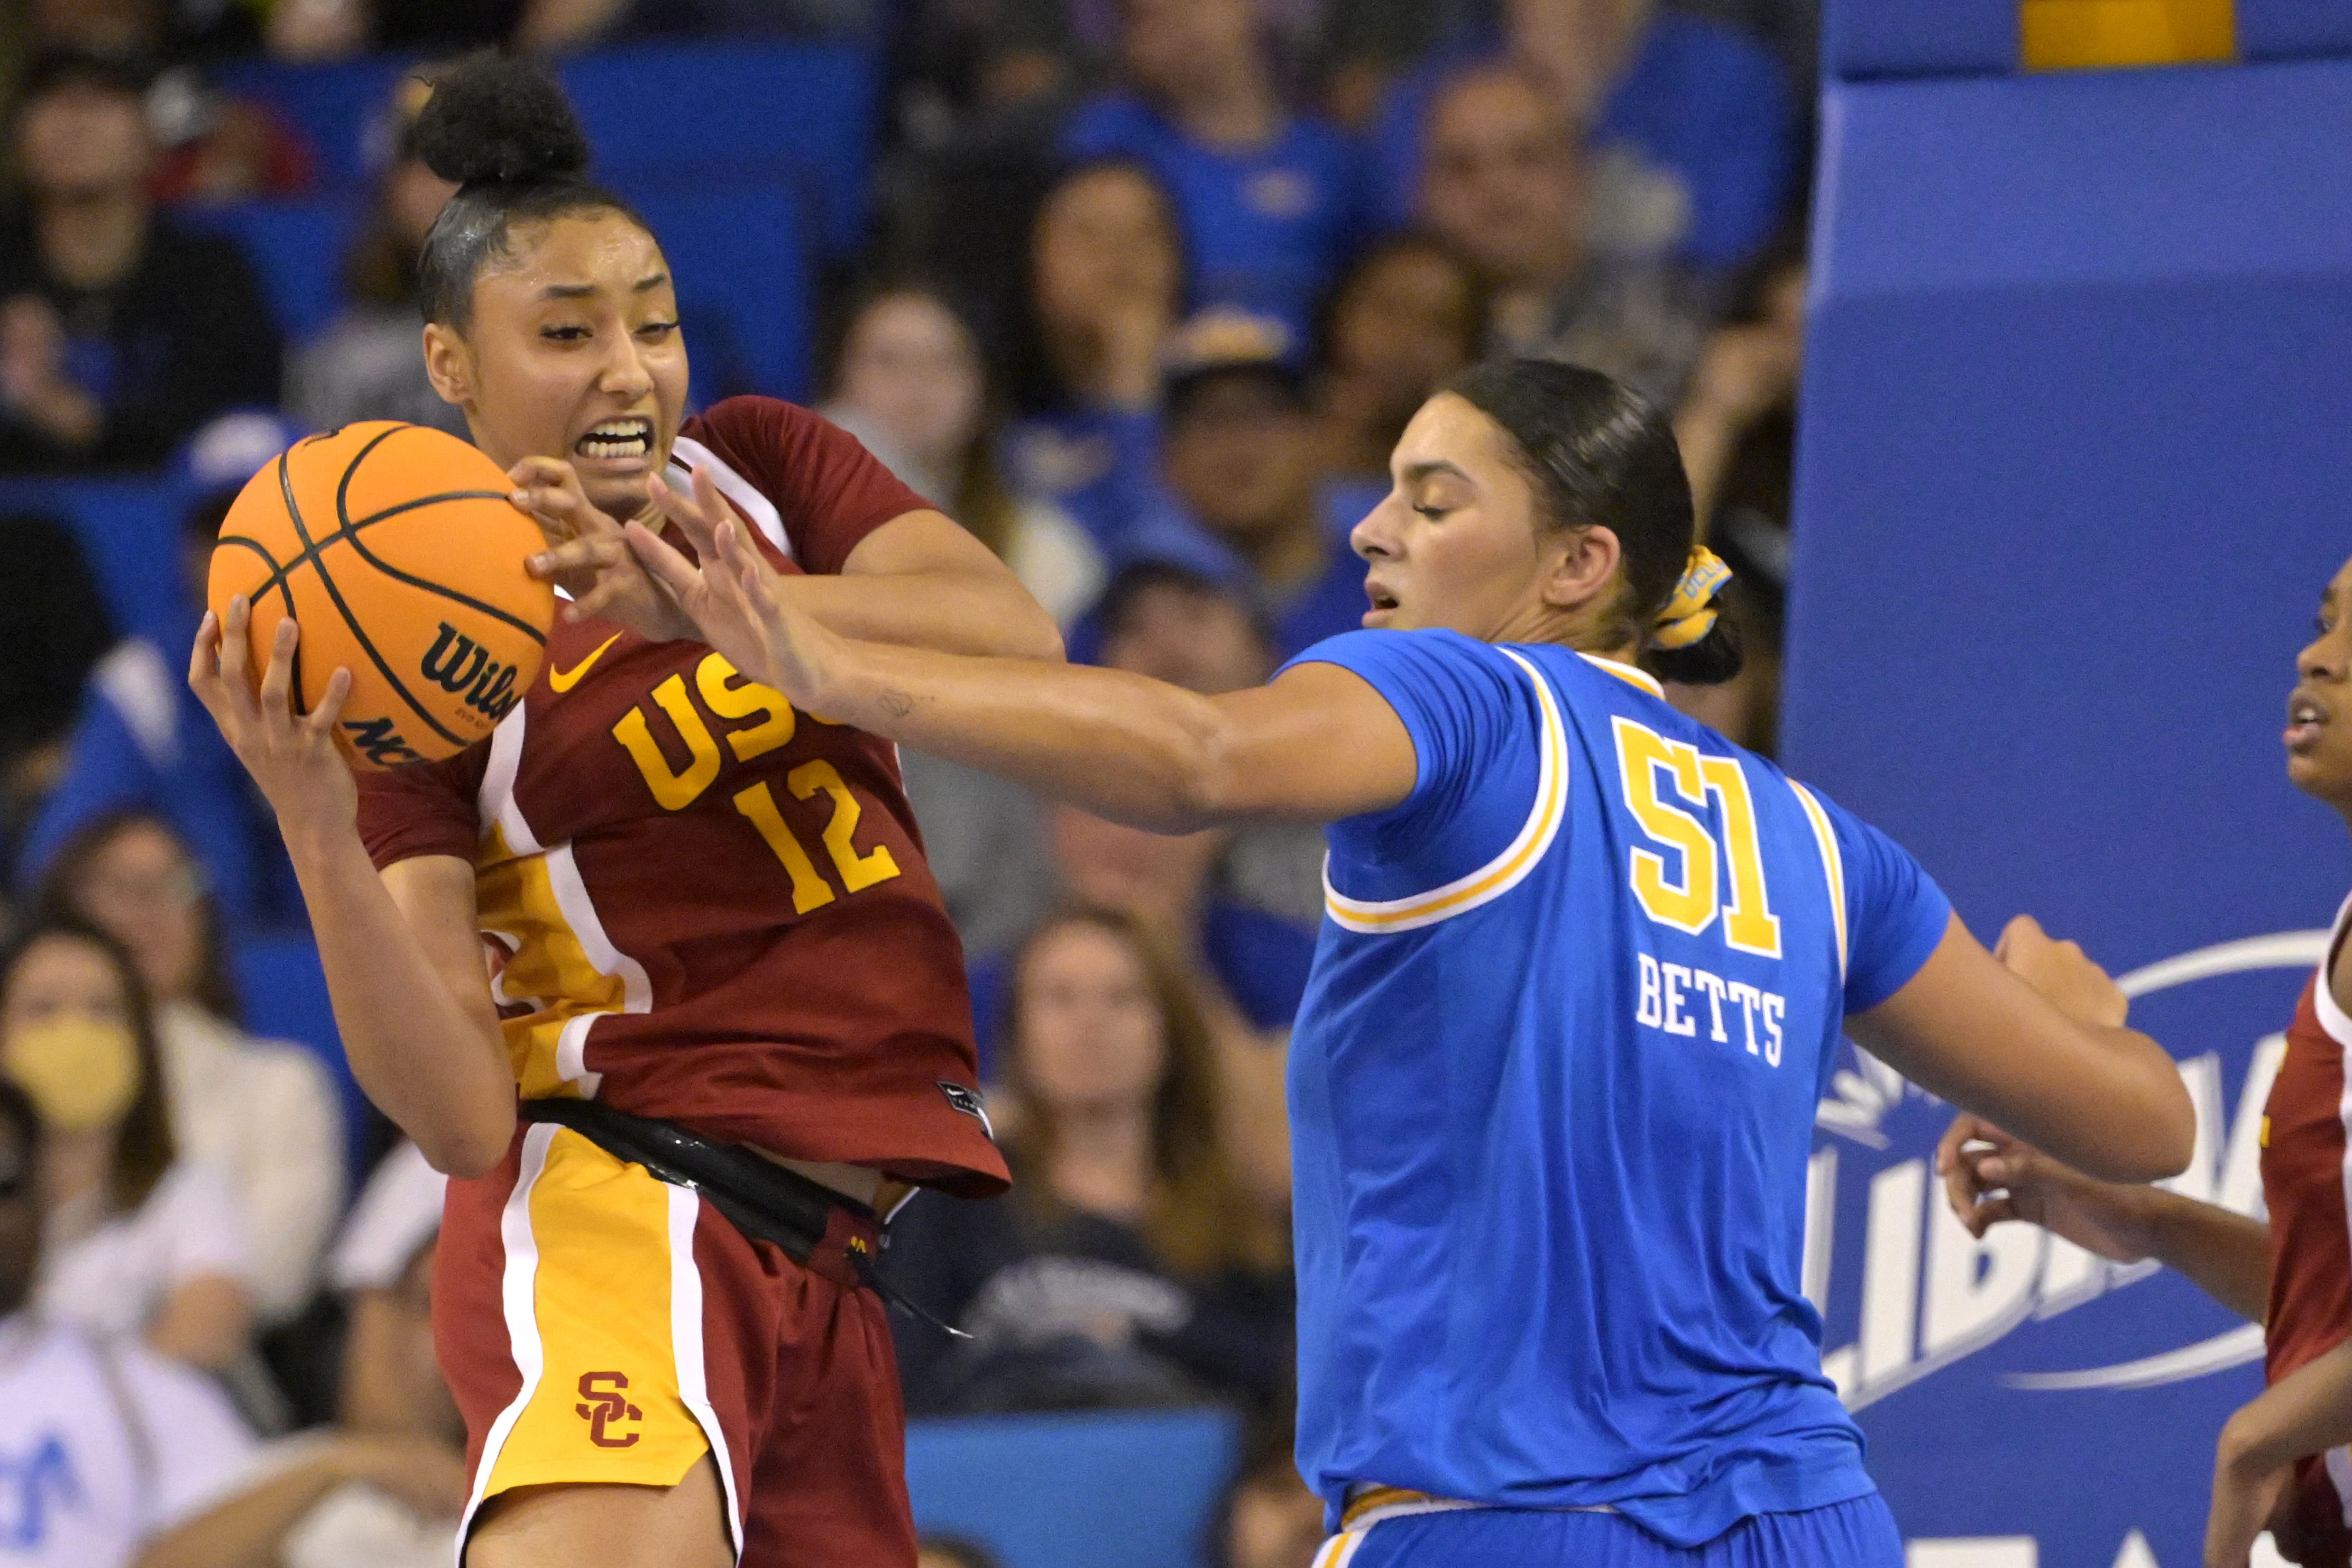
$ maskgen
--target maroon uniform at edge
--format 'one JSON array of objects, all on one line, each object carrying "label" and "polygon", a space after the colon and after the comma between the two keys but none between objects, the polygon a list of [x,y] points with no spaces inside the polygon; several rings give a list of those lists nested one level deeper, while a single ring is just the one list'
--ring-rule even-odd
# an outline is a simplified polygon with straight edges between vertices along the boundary
[{"label": "maroon uniform at edge", "polygon": [[[2352,1020],[2336,1002],[2326,980],[2329,963],[2343,941],[2351,902],[2331,937],[2328,956],[2304,991],[2287,1033],[2285,1053],[2265,1103],[2260,1168],[2271,1229],[2271,1259],[2266,1320],[2265,1384],[2274,1384],[2352,1336],[2352,1220],[2347,1209],[2347,1054],[2352,1052]],[[2295,1515],[2305,1541],[2305,1568],[2345,1568],[2352,1559],[2352,1525],[2347,1525],[2347,1503],[2352,1503],[2352,1452],[2339,1448],[2297,1463]]]}]

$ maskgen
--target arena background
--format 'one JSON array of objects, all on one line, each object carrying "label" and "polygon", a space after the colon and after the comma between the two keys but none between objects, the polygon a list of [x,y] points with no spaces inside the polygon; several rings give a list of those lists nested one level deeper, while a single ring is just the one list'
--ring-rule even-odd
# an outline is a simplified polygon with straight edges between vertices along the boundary
[{"label": "arena background", "polygon": [[[1741,568],[1787,589],[1780,758],[1915,850],[1987,940],[2021,909],[2084,943],[2136,996],[2134,1020],[2175,1051],[2200,1112],[2199,1152],[2179,1189],[2256,1213],[2259,1109],[2287,1018],[2346,884],[2340,824],[2284,783],[2276,734],[2319,587],[2347,553],[2345,458],[2352,444],[2352,5],[2330,0],[1729,0],[1692,8],[1769,30],[1795,78],[1790,136],[1811,146],[1806,314],[1792,501]],[[2259,1385],[2260,1338],[2174,1274],[2114,1268],[2014,1226],[1973,1243],[1947,1214],[1928,1165],[1948,1111],[1850,1049],[1819,1118],[1807,1282],[1827,1322],[1825,1364],[1857,1413],[1918,1568],[2177,1568],[2198,1561],[2215,1434]],[[743,384],[802,400],[820,395],[826,305],[855,297],[890,243],[1018,272],[1011,214],[1034,193],[1014,127],[956,120],[924,93],[969,73],[971,37],[948,26],[936,58],[873,39],[628,41],[566,55],[560,68],[611,181],[645,209]],[[991,1548],[1008,1568],[1255,1566],[1223,1532],[1228,1489],[1257,1427],[1215,1403],[1174,1410],[951,1416],[914,1423],[908,1476],[921,1524]],[[207,64],[211,83],[296,127],[315,162],[300,193],[185,206],[181,221],[246,247],[288,342],[310,340],[342,308],[339,256],[383,156],[382,108],[415,55],[389,51],[308,65],[238,57]],[[0,476],[0,507],[58,518],[78,542],[111,632],[178,652],[190,624],[176,548],[181,515],[209,482],[182,464],[158,471]],[[232,954],[247,1030],[301,1042],[339,1075],[352,1149],[379,1134],[351,1092],[307,933],[265,919],[236,926]],[[0,1519],[0,1563],[22,1546],[41,1494],[1,1439]],[[1118,7],[1074,2],[1060,14],[1106,37]],[[1266,3],[1269,25],[1298,32],[1318,5]],[[1806,206],[1793,154],[1787,211]],[[1429,17],[1479,9],[1428,0]]]}]

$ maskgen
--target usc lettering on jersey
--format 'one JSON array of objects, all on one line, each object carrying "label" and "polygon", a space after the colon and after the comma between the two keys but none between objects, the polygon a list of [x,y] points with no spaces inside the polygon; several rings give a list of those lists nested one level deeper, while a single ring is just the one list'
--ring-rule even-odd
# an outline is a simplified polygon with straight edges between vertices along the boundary
[{"label": "usc lettering on jersey", "polygon": [[[1006,1172],[976,1107],[976,1061],[961,947],[927,862],[889,744],[798,711],[699,642],[656,643],[593,619],[553,628],[542,674],[489,739],[454,758],[362,780],[361,831],[378,866],[423,854],[456,854],[474,862],[481,930],[503,958],[493,985],[521,1094],[583,1096],[803,1159],[856,1163],[973,1194],[1002,1188]],[[928,507],[849,436],[809,411],[772,400],[741,397],[687,423],[671,473],[707,466],[772,563],[785,571],[835,572],[858,541],[891,518]]]}]

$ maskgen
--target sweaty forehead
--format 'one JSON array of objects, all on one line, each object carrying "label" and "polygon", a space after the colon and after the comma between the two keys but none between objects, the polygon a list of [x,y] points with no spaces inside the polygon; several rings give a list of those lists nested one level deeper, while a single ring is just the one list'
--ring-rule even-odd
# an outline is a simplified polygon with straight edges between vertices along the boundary
[{"label": "sweaty forehead", "polygon": [[1452,392],[1440,392],[1427,401],[1412,418],[1399,441],[1391,461],[1394,474],[1406,481],[1456,473],[1475,483],[1486,478],[1505,459],[1493,422],[1468,401]]}]

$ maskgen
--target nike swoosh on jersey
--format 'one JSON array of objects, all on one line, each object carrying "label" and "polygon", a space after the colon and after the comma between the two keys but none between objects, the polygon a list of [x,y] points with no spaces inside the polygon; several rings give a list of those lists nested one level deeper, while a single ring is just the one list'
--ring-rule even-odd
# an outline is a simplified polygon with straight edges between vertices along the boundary
[{"label": "nike swoosh on jersey", "polygon": [[550,685],[554,692],[561,694],[571,690],[585,673],[619,637],[622,633],[617,632],[593,650],[569,671],[562,671],[551,668],[549,672]]}]

